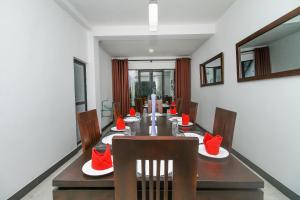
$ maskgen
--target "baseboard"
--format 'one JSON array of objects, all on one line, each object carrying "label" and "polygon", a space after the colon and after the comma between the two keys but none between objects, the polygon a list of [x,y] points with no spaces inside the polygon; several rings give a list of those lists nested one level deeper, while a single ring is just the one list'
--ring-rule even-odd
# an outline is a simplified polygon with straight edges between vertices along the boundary
[{"label": "baseboard", "polygon": [[[281,192],[289,198],[295,200],[300,200],[300,196],[288,188],[283,184],[277,180],[269,174],[259,167],[242,155],[237,151],[233,149],[232,148],[232,153],[258,174],[266,180]],[[195,125],[199,127],[202,131],[207,132],[209,132],[198,124],[196,122]]]},{"label": "baseboard", "polygon": [[18,200],[25,196],[28,193],[39,184],[55,171],[64,164],[71,158],[81,149],[81,145],[80,145],[70,153],[63,158],[47,170],[42,174],[36,178],[13,195],[7,200]]},{"label": "baseboard", "polygon": [[107,128],[113,124],[113,121],[110,122],[100,130],[102,130],[102,132],[106,130]]},{"label": "baseboard", "polygon": [[[8,199],[11,200],[18,200],[25,196],[28,193],[39,184],[44,180],[56,170],[64,164],[78,152],[81,148],[80,140],[78,143],[79,146],[70,153],[55,164],[47,170],[42,174],[36,178],[17,192],[12,196]],[[110,126],[113,124],[113,121],[112,121],[104,127],[103,126],[102,131],[104,131]]]},{"label": "baseboard", "polygon": [[281,192],[289,198],[295,200],[299,200],[300,198],[300,196],[298,195],[283,184],[277,180],[269,174],[259,167],[253,163],[245,157],[238,152],[236,150],[232,149],[232,153],[258,174],[266,180]]}]

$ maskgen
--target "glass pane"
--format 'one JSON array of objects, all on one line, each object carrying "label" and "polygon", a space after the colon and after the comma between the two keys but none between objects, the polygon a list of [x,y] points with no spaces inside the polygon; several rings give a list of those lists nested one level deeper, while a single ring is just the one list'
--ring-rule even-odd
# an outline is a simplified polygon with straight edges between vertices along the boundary
[{"label": "glass pane", "polygon": [[130,101],[132,106],[136,106],[135,105],[134,99],[137,97],[138,87],[138,71],[136,70],[129,70],[129,81]]},{"label": "glass pane", "polygon": [[162,89],[163,91],[162,84],[162,74],[164,73],[160,72],[153,72],[153,81],[152,90],[155,95],[156,93],[157,98],[160,99],[162,98]]},{"label": "glass pane", "polygon": [[142,97],[147,97],[149,99],[152,92],[151,81],[151,73],[149,72],[140,72],[140,79],[139,92],[139,96]]},{"label": "glass pane", "polygon": [[85,90],[84,73],[84,68],[83,66],[76,63],[74,63],[74,67],[75,85],[75,101],[77,102],[81,102],[85,101]]},{"label": "glass pane", "polygon": [[168,102],[172,100],[172,98],[174,99],[174,70],[164,70],[164,101],[168,101]]}]

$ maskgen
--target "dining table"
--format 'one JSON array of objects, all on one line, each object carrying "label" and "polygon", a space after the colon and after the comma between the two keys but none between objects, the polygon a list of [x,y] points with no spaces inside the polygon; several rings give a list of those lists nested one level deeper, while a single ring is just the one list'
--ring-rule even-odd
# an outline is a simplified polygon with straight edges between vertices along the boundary
[{"label": "dining table", "polygon": [[[263,200],[263,195],[264,181],[259,177],[231,153],[227,157],[221,159],[211,158],[198,154],[197,167],[197,199],[206,200],[215,200],[219,199],[226,200]],[[81,155],[54,178],[52,182],[53,188],[53,199],[58,200],[69,199],[78,200],[86,199],[93,200],[99,199],[114,200],[114,174],[112,173],[102,176],[91,176],[85,175],[82,171],[82,166],[91,159],[91,148]],[[184,133],[189,132],[195,133],[203,136],[206,132],[196,124],[186,127],[182,127],[169,120],[172,116],[168,114],[164,114],[156,118],[157,136],[161,136],[184,137]],[[139,121],[128,123],[125,124],[131,129],[124,134],[135,136],[149,136],[149,128],[151,125],[151,117],[147,115],[139,116]],[[108,135],[117,133],[112,131],[107,131],[100,137],[103,138]],[[100,142],[94,148],[99,148],[105,146],[100,138]],[[170,186],[172,182],[170,178],[169,182]],[[112,154],[117,153],[113,151],[112,145]]]}]

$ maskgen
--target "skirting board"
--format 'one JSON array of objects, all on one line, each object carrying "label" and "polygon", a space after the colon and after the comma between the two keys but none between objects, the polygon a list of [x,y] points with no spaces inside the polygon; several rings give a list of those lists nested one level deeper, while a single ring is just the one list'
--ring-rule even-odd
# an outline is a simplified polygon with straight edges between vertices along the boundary
[{"label": "skirting board", "polygon": [[[78,143],[79,146],[70,153],[63,158],[47,170],[42,174],[36,178],[13,195],[13,196],[10,197],[9,200],[17,200],[22,198],[23,197],[39,184],[44,180],[56,170],[64,164],[78,152],[81,148],[81,142]],[[112,123],[113,125],[113,121],[112,121],[104,127],[102,128],[102,132],[106,130]]]},{"label": "skirting board", "polygon": [[44,180],[56,170],[60,167],[76,154],[81,148],[81,145],[80,145],[70,153],[63,158],[47,170],[39,176],[32,181],[17,192],[12,196],[8,199],[11,200],[18,200],[25,196],[28,193],[35,187],[39,184]]},{"label": "skirting board", "polygon": [[[270,183],[281,192],[287,196],[289,198],[293,200],[300,200],[300,196],[288,188],[283,184],[277,180],[269,174],[242,155],[237,151],[233,149],[232,148],[232,153],[258,174]],[[209,132],[198,124],[196,122],[196,126],[198,126],[201,130],[205,132]]]}]

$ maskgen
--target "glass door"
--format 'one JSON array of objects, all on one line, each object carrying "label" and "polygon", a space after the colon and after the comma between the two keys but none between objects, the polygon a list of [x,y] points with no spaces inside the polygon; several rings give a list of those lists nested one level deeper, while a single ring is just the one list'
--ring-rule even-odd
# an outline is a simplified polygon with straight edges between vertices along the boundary
[{"label": "glass door", "polygon": [[[76,113],[81,112],[83,112],[87,111],[87,100],[86,81],[86,64],[76,59],[74,59],[74,74],[75,92],[75,103]],[[81,142],[79,129],[76,119],[76,132],[77,144],[79,144]]]}]

